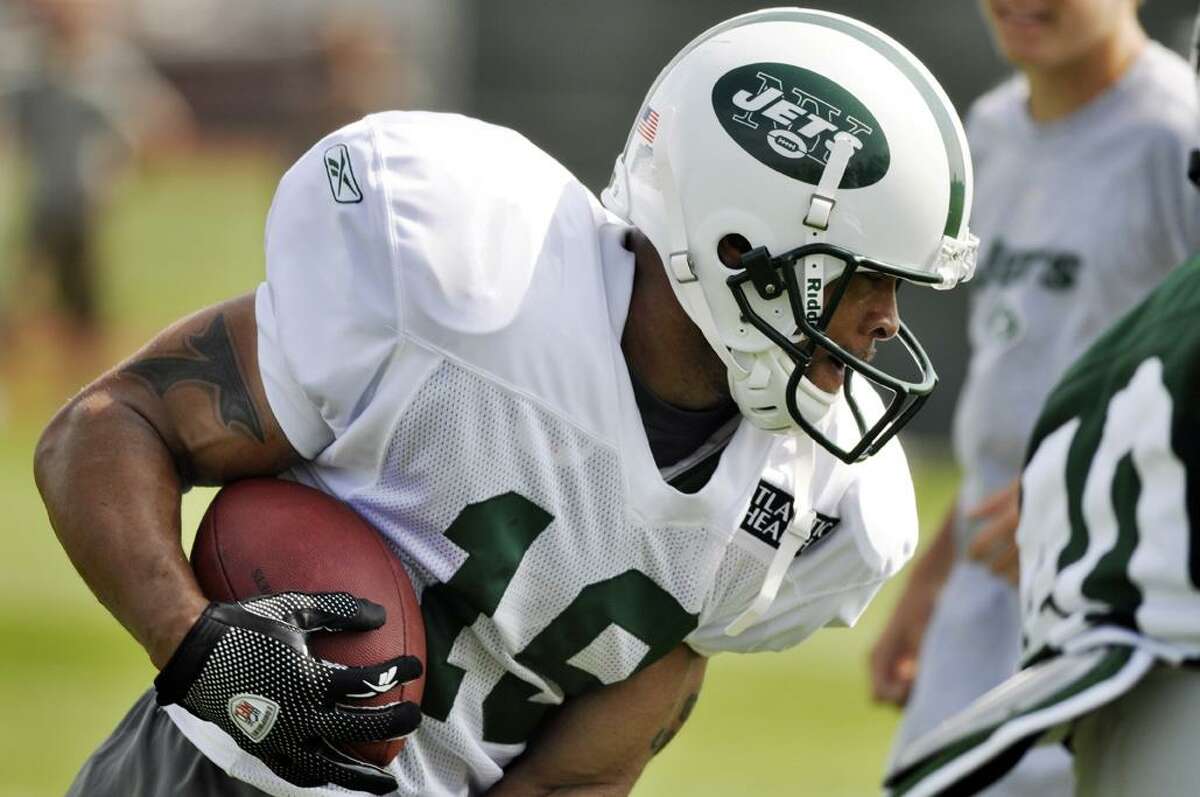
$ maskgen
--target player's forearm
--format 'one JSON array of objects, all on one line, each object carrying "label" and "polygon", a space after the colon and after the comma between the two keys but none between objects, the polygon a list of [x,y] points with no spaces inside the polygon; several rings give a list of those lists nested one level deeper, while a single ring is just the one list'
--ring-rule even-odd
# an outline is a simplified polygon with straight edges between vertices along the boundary
[{"label": "player's forearm", "polygon": [[102,386],[90,389],[62,410],[44,431],[36,451],[35,476],[53,527],[68,556],[94,594],[146,650],[154,664],[160,668],[206,604],[182,550],[180,540],[180,479],[170,451],[151,423]]},{"label": "player's forearm", "polygon": [[508,768],[503,779],[488,793],[488,797],[547,795],[558,797],[606,797],[629,794],[651,757],[661,751],[681,729],[695,707],[706,668],[706,660],[683,644],[630,678],[572,699],[531,742],[525,754]]},{"label": "player's forearm", "polygon": [[930,546],[915,564],[911,578],[914,582],[918,579],[938,592],[947,579],[954,562],[956,550],[955,531],[954,533],[956,512],[954,504],[946,513],[937,535]]}]

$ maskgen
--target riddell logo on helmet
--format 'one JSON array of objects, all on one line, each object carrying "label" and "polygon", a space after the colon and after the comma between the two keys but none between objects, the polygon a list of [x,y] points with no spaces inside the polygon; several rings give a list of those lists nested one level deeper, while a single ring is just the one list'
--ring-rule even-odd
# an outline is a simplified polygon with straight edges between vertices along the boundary
[{"label": "riddell logo on helmet", "polygon": [[804,310],[806,319],[814,326],[818,325],[823,311],[823,280],[819,278],[805,278],[805,295]]},{"label": "riddell logo on helmet", "polygon": [[712,96],[713,108],[722,127],[751,156],[776,171],[803,182],[816,185],[828,159],[834,136],[841,131],[849,134],[855,141],[855,152],[841,182],[840,188],[857,188],[872,185],[884,177],[890,165],[890,154],[886,138],[877,121],[859,100],[836,83],[810,70],[780,63],[758,63],[739,67],[722,76],[714,86]]}]

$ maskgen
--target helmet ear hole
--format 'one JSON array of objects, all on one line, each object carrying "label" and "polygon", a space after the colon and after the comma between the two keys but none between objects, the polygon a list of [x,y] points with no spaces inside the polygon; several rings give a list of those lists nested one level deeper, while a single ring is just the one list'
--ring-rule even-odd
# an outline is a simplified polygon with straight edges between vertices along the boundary
[{"label": "helmet ear hole", "polygon": [[749,242],[743,235],[736,233],[724,235],[719,241],[717,247],[718,258],[723,265],[730,269],[741,269],[742,255],[750,251],[752,247]]}]

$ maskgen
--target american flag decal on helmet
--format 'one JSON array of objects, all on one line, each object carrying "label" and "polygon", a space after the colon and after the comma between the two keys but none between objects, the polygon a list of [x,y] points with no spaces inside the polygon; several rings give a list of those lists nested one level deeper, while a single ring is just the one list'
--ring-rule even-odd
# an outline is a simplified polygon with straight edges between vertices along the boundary
[{"label": "american flag decal on helmet", "polygon": [[649,106],[647,106],[638,121],[637,129],[642,138],[649,144],[653,144],[655,139],[659,118],[659,114]]}]

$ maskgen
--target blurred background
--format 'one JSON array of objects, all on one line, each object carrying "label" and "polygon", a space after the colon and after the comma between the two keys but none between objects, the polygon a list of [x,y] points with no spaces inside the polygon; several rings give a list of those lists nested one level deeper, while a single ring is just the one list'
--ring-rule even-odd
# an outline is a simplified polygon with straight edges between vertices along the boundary
[{"label": "blurred background", "polygon": [[[558,158],[596,192],[604,185],[648,84],[677,48],[710,24],[759,5],[729,0],[607,1],[341,0],[1,0],[0,5],[0,509],[0,797],[62,794],[84,757],[105,737],[153,675],[144,655],[86,591],[54,540],[32,482],[30,463],[36,436],[59,404],[106,367],[134,350],[161,326],[193,309],[253,289],[262,275],[261,230],[273,189],[283,170],[320,135],[375,109],[397,108],[450,109],[516,128]],[[865,657],[898,592],[893,583],[854,631],[826,631],[790,653],[715,659],[697,710],[685,731],[653,762],[637,793],[858,795],[874,793],[897,715],[868,701]],[[940,0],[809,2],[875,24],[911,48],[941,81],[960,111],[1009,72],[992,47],[975,3]],[[911,291],[904,295],[904,313],[936,363],[943,385],[905,434],[914,458],[924,532],[939,520],[953,496],[956,476],[945,441],[965,362],[965,292]],[[1186,49],[1194,0],[1150,0],[1141,11],[1148,33],[1178,51]],[[186,499],[184,527],[193,528],[212,492],[196,490]]]}]

